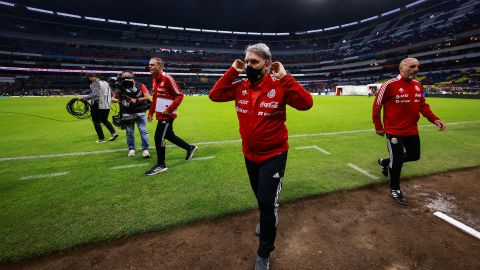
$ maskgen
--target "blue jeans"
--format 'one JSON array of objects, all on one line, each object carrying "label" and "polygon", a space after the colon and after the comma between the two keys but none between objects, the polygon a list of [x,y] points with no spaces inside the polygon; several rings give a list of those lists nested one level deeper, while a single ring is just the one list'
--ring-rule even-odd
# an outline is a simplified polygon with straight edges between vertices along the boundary
[{"label": "blue jeans", "polygon": [[127,143],[129,150],[134,150],[136,149],[135,144],[134,134],[135,122],[137,125],[140,133],[142,144],[142,150],[144,150],[148,149],[149,145],[149,141],[147,127],[147,119],[145,114],[140,114],[142,115],[137,115],[136,119],[132,122],[126,125],[126,137]]}]

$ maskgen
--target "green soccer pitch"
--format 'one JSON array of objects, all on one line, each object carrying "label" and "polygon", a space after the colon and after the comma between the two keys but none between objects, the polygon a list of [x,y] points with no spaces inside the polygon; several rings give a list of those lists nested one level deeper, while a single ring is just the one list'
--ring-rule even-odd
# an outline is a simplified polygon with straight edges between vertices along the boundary
[{"label": "green soccer pitch", "polygon": [[[119,130],[120,136],[117,141],[96,145],[96,133],[90,120],[77,120],[65,112],[65,106],[70,97],[0,98],[0,262],[15,261],[91,243],[149,231],[167,229],[201,219],[208,219],[257,207],[250,187],[242,155],[234,103],[213,103],[206,97],[185,97],[174,123],[176,134],[190,143],[198,144],[199,149],[195,156],[199,160],[185,161],[185,152],[177,147],[168,147],[166,160],[169,170],[149,178],[143,175],[154,163],[156,159],[142,159],[138,150],[136,158],[128,158],[124,131]],[[387,155],[386,141],[374,133],[371,118],[372,97],[315,96],[313,109],[303,112],[288,108],[287,121],[290,148],[281,202],[291,201],[299,198],[376,183],[389,181],[380,174],[376,159]],[[417,162],[404,164],[403,178],[480,165],[480,100],[427,98],[432,110],[448,124],[447,132],[441,132],[424,118],[419,122],[423,157]],[[151,147],[150,152],[155,158],[154,139],[156,121],[148,125]],[[140,137],[136,130],[137,147],[140,148]],[[349,163],[364,171],[352,169]]]}]

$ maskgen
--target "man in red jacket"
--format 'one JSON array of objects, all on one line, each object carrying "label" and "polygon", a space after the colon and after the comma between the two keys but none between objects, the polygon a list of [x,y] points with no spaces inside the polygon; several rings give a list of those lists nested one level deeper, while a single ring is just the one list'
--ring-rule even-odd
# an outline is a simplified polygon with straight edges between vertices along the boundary
[{"label": "man in red jacket", "polygon": [[[387,145],[390,156],[390,158],[378,159],[382,173],[386,176],[390,173],[391,186],[390,195],[397,202],[401,204],[408,204],[405,196],[400,189],[400,180],[401,170],[404,162],[415,161],[420,158],[420,139],[418,133],[417,123],[420,117],[419,112],[430,121],[439,127],[441,132],[446,129],[446,124],[441,120],[430,110],[430,106],[426,103],[423,95],[423,88],[420,82],[414,80],[419,69],[419,61],[414,58],[407,58],[402,60],[399,67],[400,71],[400,75],[384,83],[378,92],[375,99],[372,110],[372,117],[376,132],[380,136],[386,135],[387,139]],[[383,126],[380,115],[381,111],[383,105]]]},{"label": "man in red jacket", "polygon": [[148,122],[152,122],[152,118],[154,111],[158,121],[155,133],[155,143],[157,155],[157,163],[149,170],[144,174],[148,176],[154,175],[167,170],[165,162],[165,139],[166,139],[187,151],[185,160],[189,160],[192,158],[198,147],[194,145],[191,145],[175,135],[173,129],[173,122],[176,117],[177,109],[183,99],[183,94],[176,82],[171,76],[163,72],[164,63],[161,58],[154,57],[150,59],[149,65],[149,69],[152,75],[152,84],[153,100],[148,115]]},{"label": "man in red jacket", "polygon": [[[288,147],[288,132],[284,123],[286,119],[286,104],[300,110],[309,110],[313,104],[311,94],[304,89],[292,76],[288,74],[280,62],[272,62],[272,58],[269,48],[263,43],[247,46],[245,61],[235,60],[232,65],[216,83],[209,94],[211,100],[217,102],[235,101],[235,107],[239,122],[242,147],[250,183],[257,200],[260,212],[259,248],[257,252],[256,269],[268,269],[270,252],[274,250],[274,245],[278,220],[278,200],[280,193],[286,164]],[[247,79],[236,80],[239,73],[246,73]]]}]

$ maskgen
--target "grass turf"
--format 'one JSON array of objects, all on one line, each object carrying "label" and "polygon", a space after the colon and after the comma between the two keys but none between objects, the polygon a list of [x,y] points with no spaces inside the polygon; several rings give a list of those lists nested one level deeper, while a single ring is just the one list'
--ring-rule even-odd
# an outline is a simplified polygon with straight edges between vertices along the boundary
[{"label": "grass turf", "polygon": [[[155,159],[128,158],[124,131],[118,141],[95,145],[96,137],[91,120],[76,120],[65,111],[66,97],[0,99],[1,158],[108,150],[120,150],[115,152],[31,159],[0,160],[0,258],[0,262],[15,261],[88,243],[118,238],[127,235],[169,228],[204,218],[212,218],[257,207],[245,171],[240,141],[221,142],[239,139],[238,126],[233,103],[212,103],[205,97],[186,97],[179,111],[179,116],[175,123],[175,133],[190,143],[217,142],[212,144],[200,144],[196,157],[216,157],[212,159],[185,162],[185,151],[176,147],[167,148],[167,164],[170,170],[152,177],[146,177],[142,174],[154,163]],[[354,132],[341,134],[318,134],[322,133],[373,129],[370,113],[373,98],[361,97],[323,97],[316,96],[311,111],[304,112],[288,109],[287,124],[290,135],[317,134],[316,136],[291,136],[287,168],[280,202],[343,189],[348,189],[376,182],[389,181],[379,173],[375,158],[387,155],[385,140],[371,131]],[[409,177],[480,165],[480,100],[427,98],[435,113],[447,122],[466,122],[449,126],[447,132],[441,133],[432,125],[421,128],[422,157],[418,162],[405,164],[403,176]],[[350,162],[378,176],[379,180],[374,180],[346,166]],[[26,176],[49,174],[59,172],[69,172],[64,176],[26,180],[20,180]],[[326,155],[314,149],[298,150],[294,148],[315,145],[329,151],[332,155]],[[153,147],[154,124],[149,124],[150,142]],[[119,170],[111,167],[134,164],[138,166]],[[429,125],[428,121],[422,119],[419,125]],[[138,148],[141,140],[137,132],[136,139]]]}]

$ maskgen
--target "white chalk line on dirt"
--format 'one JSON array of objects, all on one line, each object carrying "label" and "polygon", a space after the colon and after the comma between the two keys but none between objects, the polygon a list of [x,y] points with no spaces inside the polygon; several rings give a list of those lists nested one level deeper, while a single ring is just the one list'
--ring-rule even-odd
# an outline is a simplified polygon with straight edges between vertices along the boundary
[{"label": "white chalk line on dirt", "polygon": [[23,177],[18,180],[29,180],[38,179],[54,177],[63,176],[68,174],[69,172],[70,171],[66,171],[64,172],[60,172],[49,174],[34,175],[28,176]]},{"label": "white chalk line on dirt", "polygon": [[[70,156],[76,156],[98,154],[118,152],[123,151],[127,151],[127,149],[114,149],[112,150],[101,150],[85,152],[61,153],[57,154],[39,155],[28,156],[10,157],[0,158],[0,161],[23,160],[37,159]],[[289,135],[289,138],[312,137],[333,135],[350,134],[366,132],[373,132],[375,129],[366,129],[362,130],[352,130],[346,131],[326,132],[310,134],[303,134]],[[208,145],[215,144],[238,143],[242,140],[238,139],[236,140],[228,140],[218,141],[202,142],[194,143],[194,145]],[[480,121],[466,121],[464,122],[457,122],[447,123],[447,126],[452,125],[458,125],[474,123],[480,123]],[[432,127],[431,123],[430,125],[421,125],[418,127]],[[173,147],[173,145],[167,145],[167,147]],[[150,149],[155,149],[154,147],[150,147]]]},{"label": "white chalk line on dirt", "polygon": [[315,145],[313,146],[308,146],[298,147],[294,148],[297,150],[314,149],[315,149],[325,154],[330,155],[331,153],[326,150],[319,147]]},{"label": "white chalk line on dirt", "polygon": [[463,231],[472,236],[478,239],[480,239],[480,232],[456,220],[441,212],[438,211],[434,213],[434,215],[452,225]]},{"label": "white chalk line on dirt", "polygon": [[376,180],[380,179],[376,176],[371,174],[367,171],[363,169],[352,163],[347,163],[347,167],[348,166],[353,169],[371,178],[375,180]]}]

